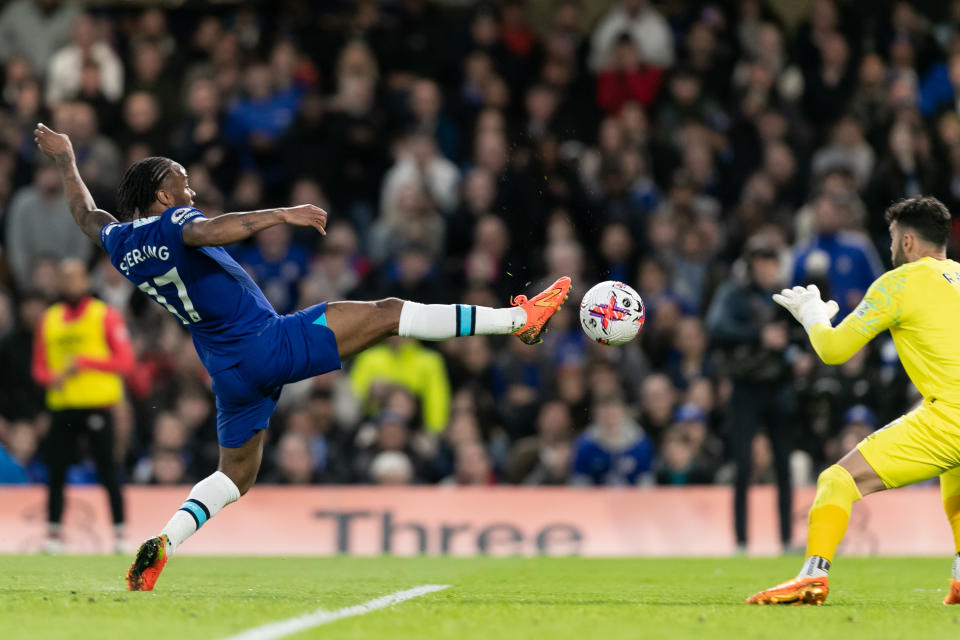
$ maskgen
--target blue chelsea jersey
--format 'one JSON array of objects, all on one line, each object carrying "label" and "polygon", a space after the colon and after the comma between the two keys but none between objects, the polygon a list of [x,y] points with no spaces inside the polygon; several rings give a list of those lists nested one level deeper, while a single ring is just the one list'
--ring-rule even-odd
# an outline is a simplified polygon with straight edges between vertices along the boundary
[{"label": "blue chelsea jersey", "polygon": [[184,223],[202,217],[204,213],[192,207],[175,207],[166,210],[162,215],[134,220],[128,223],[109,223],[100,229],[100,240],[114,266],[141,290],[163,306],[190,330],[196,348],[202,362],[211,375],[235,365],[252,349],[252,341],[277,314],[256,284],[242,267],[221,247],[192,247],[184,244],[182,234]]}]

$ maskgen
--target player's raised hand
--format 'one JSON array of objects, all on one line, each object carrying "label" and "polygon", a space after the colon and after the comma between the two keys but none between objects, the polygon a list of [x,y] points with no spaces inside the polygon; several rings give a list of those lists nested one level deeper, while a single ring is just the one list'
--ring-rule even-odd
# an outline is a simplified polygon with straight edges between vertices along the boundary
[{"label": "player's raised hand", "polygon": [[327,212],[321,208],[310,204],[281,209],[283,217],[285,223],[294,226],[310,226],[319,231],[322,235],[326,235],[325,228],[327,220]]},{"label": "player's raised hand", "polygon": [[35,141],[42,152],[53,159],[59,159],[65,155],[72,160],[73,154],[72,143],[67,135],[54,131],[42,123],[38,123],[34,131]]},{"label": "player's raised hand", "polygon": [[788,310],[804,327],[808,332],[815,323],[822,322],[830,327],[830,320],[837,314],[839,307],[835,301],[831,300],[824,302],[817,286],[811,284],[806,287],[796,286],[791,289],[784,289],[778,294],[773,295],[773,301]]}]

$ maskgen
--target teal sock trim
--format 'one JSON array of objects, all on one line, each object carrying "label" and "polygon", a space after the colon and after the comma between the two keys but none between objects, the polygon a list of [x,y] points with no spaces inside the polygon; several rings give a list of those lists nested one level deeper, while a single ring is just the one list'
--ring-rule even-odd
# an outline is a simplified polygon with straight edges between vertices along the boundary
[{"label": "teal sock trim", "polygon": [[475,316],[475,307],[468,305],[458,305],[458,309],[457,318],[459,323],[458,336],[466,336],[473,335]]},{"label": "teal sock trim", "polygon": [[206,522],[209,516],[206,508],[196,501],[189,500],[183,504],[180,509],[189,513],[194,517],[198,530]]}]

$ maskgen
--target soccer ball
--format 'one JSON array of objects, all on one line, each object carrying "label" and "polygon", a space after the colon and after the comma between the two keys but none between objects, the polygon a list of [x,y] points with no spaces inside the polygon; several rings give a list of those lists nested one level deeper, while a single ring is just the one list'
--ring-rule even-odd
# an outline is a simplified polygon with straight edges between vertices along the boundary
[{"label": "soccer ball", "polygon": [[580,322],[583,330],[590,339],[605,345],[616,346],[625,344],[633,340],[642,327],[645,319],[645,312],[642,300],[634,289],[620,281],[605,281],[594,286],[585,294],[580,305]]}]

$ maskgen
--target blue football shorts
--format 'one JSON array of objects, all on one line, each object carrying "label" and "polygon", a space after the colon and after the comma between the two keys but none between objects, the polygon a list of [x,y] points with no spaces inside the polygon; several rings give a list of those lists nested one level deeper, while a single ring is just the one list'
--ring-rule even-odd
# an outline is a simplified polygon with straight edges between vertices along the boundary
[{"label": "blue football shorts", "polygon": [[261,430],[266,429],[284,385],[338,369],[342,367],[334,334],[326,325],[326,303],[321,303],[305,310],[273,319],[253,341],[239,363],[212,376],[217,412],[217,430],[219,445],[229,448],[240,447]]}]

